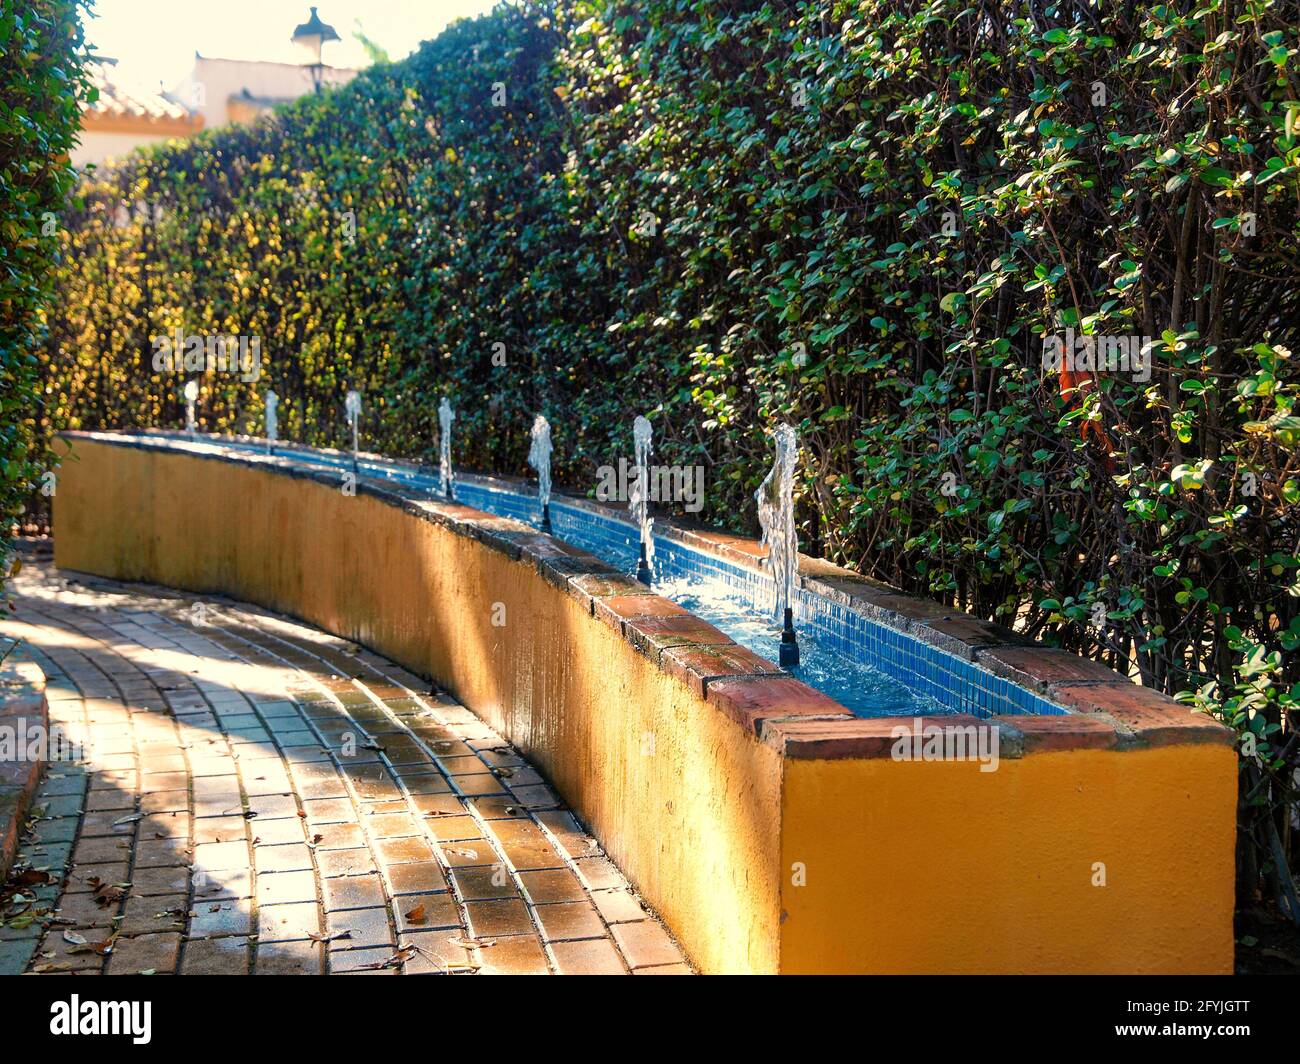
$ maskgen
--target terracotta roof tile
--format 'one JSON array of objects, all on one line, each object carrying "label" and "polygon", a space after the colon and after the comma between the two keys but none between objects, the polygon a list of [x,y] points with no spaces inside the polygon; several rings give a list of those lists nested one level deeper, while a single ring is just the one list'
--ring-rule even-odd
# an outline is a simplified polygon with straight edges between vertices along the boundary
[{"label": "terracotta roof tile", "polygon": [[137,117],[147,119],[183,119],[189,117],[190,112],[183,105],[165,97],[160,90],[152,90],[121,78],[110,65],[100,62],[88,65],[89,80],[99,91],[98,99],[87,107],[89,111],[108,116]]}]

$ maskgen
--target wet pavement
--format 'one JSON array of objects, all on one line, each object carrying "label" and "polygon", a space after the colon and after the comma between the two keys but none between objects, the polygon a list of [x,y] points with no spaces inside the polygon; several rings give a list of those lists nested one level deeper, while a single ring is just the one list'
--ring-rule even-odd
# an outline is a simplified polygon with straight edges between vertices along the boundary
[{"label": "wet pavement", "polygon": [[50,763],[7,886],[0,890],[0,973],[177,974],[683,974],[689,972],[677,945],[534,768],[478,718],[401,667],[342,639],[247,605],[57,571],[47,562],[29,563],[13,582],[17,611],[0,623],[0,634],[46,671],[51,726],[76,757]]}]

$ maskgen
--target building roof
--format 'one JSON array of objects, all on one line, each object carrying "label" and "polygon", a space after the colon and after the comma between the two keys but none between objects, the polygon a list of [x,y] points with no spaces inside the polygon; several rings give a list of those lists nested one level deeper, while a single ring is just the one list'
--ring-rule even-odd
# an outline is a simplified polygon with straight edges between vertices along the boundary
[{"label": "building roof", "polygon": [[[304,71],[312,64],[282,60],[255,60],[203,55],[195,51],[196,70],[206,64],[219,64],[263,69],[280,68],[292,71]],[[327,75],[332,74],[354,76],[361,72],[358,68],[332,66],[328,64],[320,64]]]},{"label": "building roof", "polygon": [[155,121],[168,125],[180,122],[190,125],[196,120],[202,125],[201,116],[193,115],[185,106],[163,95],[160,89],[152,90],[123,80],[113,68],[115,61],[98,58],[87,67],[91,83],[99,91],[98,99],[86,106],[87,116]]}]

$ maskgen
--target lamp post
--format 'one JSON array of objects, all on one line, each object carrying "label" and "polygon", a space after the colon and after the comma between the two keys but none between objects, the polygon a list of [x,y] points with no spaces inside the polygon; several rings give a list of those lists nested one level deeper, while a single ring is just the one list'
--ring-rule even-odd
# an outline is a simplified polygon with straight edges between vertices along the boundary
[{"label": "lamp post", "polygon": [[313,58],[313,62],[306,64],[312,80],[314,92],[319,92],[322,82],[325,66],[322,61],[323,44],[341,39],[332,26],[320,20],[316,6],[311,6],[309,20],[297,26],[291,38],[292,42],[305,48]]}]

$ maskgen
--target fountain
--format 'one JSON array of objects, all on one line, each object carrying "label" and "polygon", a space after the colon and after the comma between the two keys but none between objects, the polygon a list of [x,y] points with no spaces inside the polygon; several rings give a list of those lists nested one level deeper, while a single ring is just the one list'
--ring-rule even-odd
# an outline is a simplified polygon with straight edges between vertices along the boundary
[{"label": "fountain", "polygon": [[652,426],[644,416],[637,416],[634,422],[634,436],[636,477],[631,487],[629,507],[639,527],[640,539],[640,550],[636,575],[637,580],[646,585],[651,584],[653,568],[654,547],[651,532],[653,520],[649,515],[649,459],[652,452]]},{"label": "fountain", "polygon": [[[797,649],[799,678],[863,717],[908,716],[938,712],[966,712],[972,704],[971,687],[950,671],[950,656],[943,654],[923,672],[893,657],[887,645],[872,635],[881,627],[874,621],[858,623],[852,607],[845,611],[814,583],[800,585],[793,564],[797,543],[785,552],[792,561],[780,583],[785,599],[776,614],[784,622],[787,607],[799,604],[802,628],[796,640],[792,612],[783,639],[782,624],[772,625],[775,562],[768,553],[781,555],[786,539],[775,535],[781,497],[779,464],[759,498],[769,543],[752,562],[730,558],[679,533],[656,517],[645,543],[653,546],[653,590],[677,603],[764,659],[791,664]],[[584,507],[562,496],[552,496],[550,509],[555,531],[568,545],[594,555],[623,573],[636,572],[642,543],[637,516]],[[529,520],[536,512],[538,497],[534,490],[472,476],[456,478],[456,500],[474,509],[497,516]],[[443,498],[437,469],[417,469],[372,458],[367,461],[367,475],[436,498]],[[324,451],[280,441],[275,454],[286,462],[341,471],[351,463],[347,452]],[[633,461],[622,460],[621,490],[608,498],[628,498],[637,487]],[[998,714],[1026,712],[1013,694],[995,696]],[[798,442],[793,436],[782,448],[793,479]],[[228,450],[262,450],[262,444],[229,442]],[[1062,712],[1039,698],[1034,713]],[[645,491],[647,503],[659,492]],[[666,539],[671,546],[667,553],[660,549]],[[786,497],[793,501],[793,485]]]},{"label": "fountain", "polygon": [[799,649],[792,618],[792,601],[798,566],[798,543],[793,514],[793,481],[798,452],[798,443],[794,428],[784,423],[775,429],[776,457],[773,466],[755,494],[762,533],[762,543],[768,547],[767,565],[773,576],[775,587],[775,600],[772,618],[783,624],[778,663],[785,668],[799,665]]},{"label": "fountain", "polygon": [[531,431],[531,445],[527,460],[530,466],[538,472],[538,496],[541,514],[540,523],[541,529],[549,534],[552,530],[549,509],[549,502],[551,489],[550,460],[552,449],[550,427],[546,418],[539,414],[535,418]]},{"label": "fountain", "polygon": [[454,499],[454,476],[451,459],[451,428],[455,415],[447,397],[443,396],[439,406],[438,415],[441,429],[440,448],[440,477],[444,498]]},{"label": "fountain", "polygon": [[265,419],[266,449],[268,454],[273,452],[274,445],[278,437],[278,420],[277,413],[279,397],[273,390],[268,390],[265,394]]},{"label": "fountain", "polygon": [[351,430],[352,440],[352,468],[354,473],[358,471],[358,462],[357,457],[359,441],[359,422],[361,411],[361,397],[359,392],[355,390],[348,390],[345,401],[345,412]]},{"label": "fountain", "polygon": [[194,439],[197,431],[196,424],[195,406],[199,390],[199,385],[197,379],[191,379],[184,384],[183,395],[186,405],[186,430],[190,439]]}]

